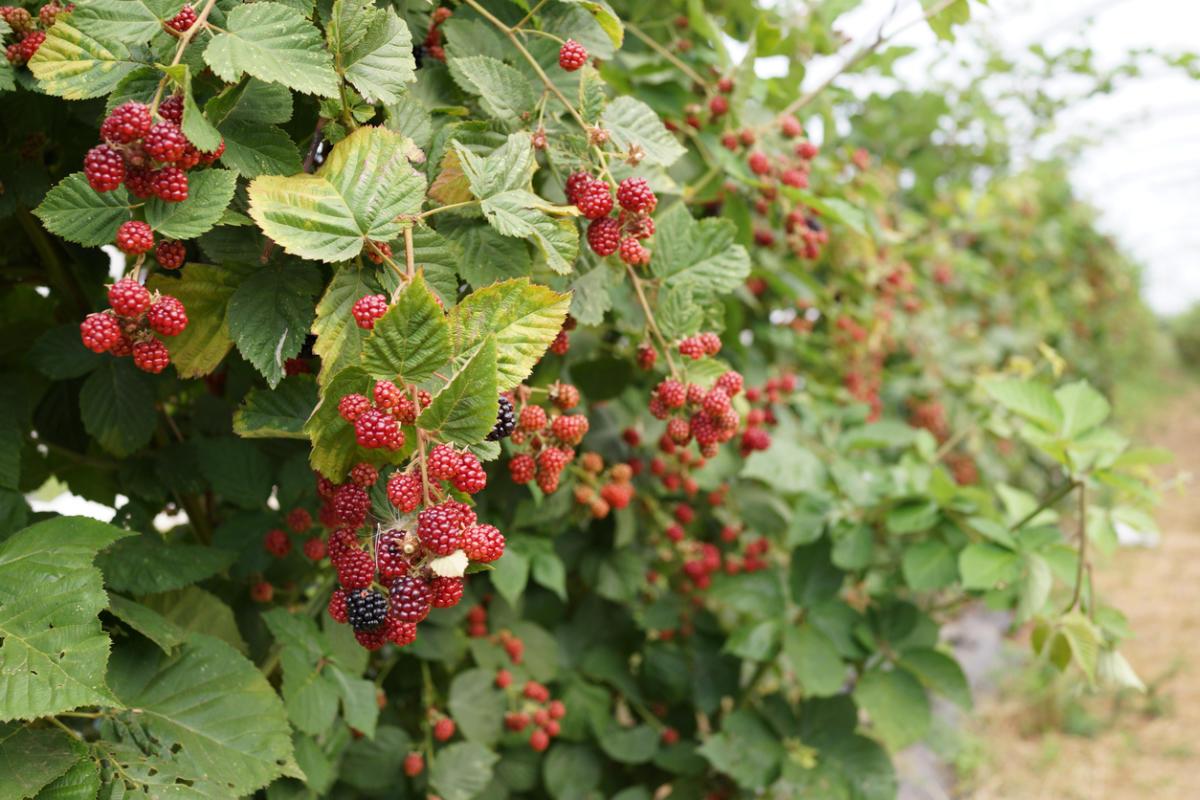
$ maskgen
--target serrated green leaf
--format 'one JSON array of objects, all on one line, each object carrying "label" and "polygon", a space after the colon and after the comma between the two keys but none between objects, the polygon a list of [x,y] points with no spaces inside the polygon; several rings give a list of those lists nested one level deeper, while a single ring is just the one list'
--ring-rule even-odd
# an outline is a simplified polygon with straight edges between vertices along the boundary
[{"label": "serrated green leaf", "polygon": [[204,58],[215,74],[228,83],[236,83],[244,72],[266,81],[279,83],[301,92],[326,97],[337,96],[338,84],[331,57],[324,47],[319,32],[300,12],[278,3],[259,2],[251,4],[238,5],[228,14],[224,31],[213,37],[204,53]]},{"label": "serrated green leaf", "polygon": [[240,265],[214,265],[190,263],[179,277],[154,274],[147,282],[148,288],[175,296],[185,305],[189,319],[188,327],[180,334],[166,340],[172,362],[182,378],[196,377],[208,374],[218,366],[233,344],[226,321],[227,305],[244,276],[250,274],[254,268]]},{"label": "serrated green leaf", "polygon": [[125,45],[116,40],[86,32],[73,25],[74,20],[64,17],[51,26],[45,39],[28,65],[43,90],[48,94],[71,100],[87,99],[108,94],[132,71],[143,64],[133,58]]},{"label": "serrated green leaf", "polygon": [[495,342],[497,355],[497,383],[499,391],[508,391],[521,383],[529,374],[561,329],[570,301],[569,297],[523,278],[503,282],[475,291],[452,309],[450,316],[453,347],[456,355],[467,353],[489,340]]},{"label": "serrated green leaf", "polygon": [[0,800],[22,800],[36,796],[44,788],[69,771],[81,758],[80,747],[63,730],[48,728],[33,728],[13,723],[0,724]]},{"label": "serrated green leaf", "polygon": [[513,190],[499,193],[485,199],[480,205],[489,224],[504,236],[528,239],[534,242],[550,268],[560,274],[570,274],[579,250],[578,230],[570,219],[549,216],[544,210],[552,207],[538,196],[523,190]]},{"label": "serrated green leaf", "polygon": [[108,636],[102,631],[97,615],[107,604],[100,572],[92,563],[97,553],[130,533],[110,525],[81,517],[57,517],[22,530],[0,544],[0,695],[6,699],[0,706],[0,720],[32,719],[88,705],[120,706],[104,682],[110,647]]},{"label": "serrated green leaf", "polygon": [[438,232],[428,228],[416,228],[413,233],[413,251],[415,268],[422,273],[430,289],[436,293],[448,308],[457,300],[458,284],[456,269],[463,257],[461,247]]},{"label": "serrated green leaf", "polygon": [[327,37],[335,58],[335,67],[358,91],[368,103],[395,103],[415,76],[415,61],[413,56],[411,35],[405,22],[391,9],[380,9],[370,0],[337,0],[327,30]]},{"label": "serrated green leaf", "polygon": [[109,357],[89,375],[80,392],[80,410],[85,429],[106,450],[118,456],[130,455],[148,443],[152,437],[156,423],[153,388],[149,379],[128,360]]},{"label": "serrated green leaf", "polygon": [[241,284],[230,299],[227,309],[227,322],[230,334],[242,355],[258,370],[270,387],[275,388],[284,378],[284,363],[298,354],[305,341],[313,316],[313,299],[320,290],[322,282],[320,273],[310,265],[271,265],[257,270]]},{"label": "serrated green leaf", "polygon": [[103,573],[106,585],[115,591],[138,595],[157,593],[182,588],[210,577],[227,568],[236,559],[233,552],[216,548],[178,543],[169,544],[156,535],[131,537],[114,545],[96,558],[96,563]]},{"label": "serrated green leaf", "polygon": [[813,697],[831,696],[839,692],[846,681],[847,670],[835,646],[825,634],[810,624],[806,623],[798,627],[790,627],[784,632],[783,651],[806,696]]},{"label": "serrated green leaf", "polygon": [[288,133],[279,127],[242,119],[231,119],[221,124],[219,128],[226,146],[220,161],[235,170],[243,177],[250,179],[263,175],[291,175],[302,171],[302,161],[296,145]]},{"label": "serrated green leaf", "polygon": [[458,674],[451,683],[447,708],[465,739],[489,746],[495,745],[502,731],[501,721],[507,708],[504,693],[495,687],[495,670],[478,668],[465,671]]},{"label": "serrated green leaf", "polygon": [[215,226],[233,198],[237,174],[230,170],[208,169],[191,173],[189,177],[188,198],[179,203],[167,202],[155,197],[148,200],[145,206],[146,220],[159,235],[177,239],[189,239],[197,237]]},{"label": "serrated green leaf", "polygon": [[645,724],[625,728],[613,722],[598,734],[598,743],[604,752],[615,761],[627,764],[642,764],[652,760],[657,753],[659,744],[659,734],[655,729]]},{"label": "serrated green leaf", "polygon": [[295,375],[284,378],[277,388],[270,390],[258,388],[252,389],[234,415],[233,429],[236,434],[244,438],[279,438],[308,439],[303,429],[306,421],[312,413],[318,401],[317,383],[311,375]]},{"label": "serrated green leaf", "polygon": [[110,592],[109,596],[110,612],[124,623],[156,644],[164,653],[168,653],[184,641],[185,632],[176,626],[156,611],[142,604]]},{"label": "serrated green leaf", "polygon": [[610,38],[614,47],[618,49],[623,45],[624,29],[620,18],[605,0],[558,0],[561,2],[581,7],[591,14],[601,28]]},{"label": "serrated green leaf", "polygon": [[361,367],[349,367],[338,372],[330,379],[324,389],[321,400],[304,426],[304,430],[313,443],[309,461],[312,468],[331,480],[338,481],[358,458],[359,449],[355,437],[353,426],[346,422],[338,413],[338,401],[347,394],[357,393],[369,396],[374,382]]},{"label": "serrated green leaf", "polygon": [[691,286],[684,284],[669,287],[660,298],[655,315],[658,326],[662,333],[670,342],[695,334],[700,330],[704,320],[704,313],[699,304],[695,302]]},{"label": "serrated green leaf", "polygon": [[495,340],[486,340],[464,365],[451,377],[449,382],[434,396],[432,402],[418,417],[416,425],[436,438],[462,445],[472,444],[483,440],[495,424],[497,412],[497,344]]},{"label": "serrated green leaf", "polygon": [[71,16],[72,23],[93,35],[103,37],[129,45],[145,44],[162,31],[164,22],[174,16],[179,5],[171,0],[89,0],[89,2],[77,5]]},{"label": "serrated green leaf", "polygon": [[510,190],[529,190],[533,173],[537,167],[530,135],[526,132],[517,132],[509,135],[503,145],[497,148],[485,158],[480,158],[461,142],[452,142],[462,170],[475,197],[482,199]]},{"label": "serrated green leaf", "polygon": [[440,306],[419,272],[400,294],[384,316],[377,320],[363,347],[362,366],[373,378],[416,384],[426,380],[449,359],[451,354],[450,327]]},{"label": "serrated green leaf", "polygon": [[523,240],[506,237],[484,222],[458,225],[444,225],[439,230],[462,251],[457,264],[457,270],[468,284],[477,289],[487,286],[498,281],[529,276],[532,271],[532,259],[527,245]]},{"label": "serrated green leaf", "polygon": [[345,367],[359,362],[363,344],[369,334],[355,324],[351,311],[353,304],[363,296],[382,292],[372,270],[361,268],[353,264],[348,264],[341,267],[334,275],[317,306],[312,332],[317,338],[313,348],[315,354],[320,356],[322,364],[319,379],[322,384]]},{"label": "serrated green leaf", "polygon": [[283,705],[263,674],[253,664],[220,639],[194,633],[173,655],[160,655],[156,663],[145,664],[145,652],[122,648],[114,654],[110,677],[113,690],[132,710],[127,717],[149,734],[146,744],[156,757],[225,788],[231,797],[251,793],[282,775],[299,775],[292,759],[291,733]]},{"label": "serrated green leaf", "polygon": [[737,227],[727,219],[709,218],[699,221],[693,219],[686,205],[679,203],[656,218],[655,251],[651,263],[651,271],[663,280],[666,286],[685,285],[719,294],[732,291],[741,285],[749,274],[750,265],[749,256],[744,247],[734,243]]},{"label": "serrated green leaf", "polygon": [[293,113],[293,101],[291,92],[287,87],[253,78],[248,78],[228,88],[208,101],[205,106],[205,115],[218,126],[228,122],[244,122],[275,125],[289,122]]},{"label": "serrated green leaf", "polygon": [[183,113],[181,123],[181,129],[187,139],[201,152],[215,152],[220,146],[221,136],[215,127],[205,116],[196,103],[192,87],[191,71],[187,64],[180,63],[163,70],[179,88],[183,98]]},{"label": "serrated green leaf", "polygon": [[251,442],[231,436],[199,441],[195,445],[201,471],[213,490],[227,501],[248,509],[258,508],[265,504],[271,491],[272,481],[270,461],[260,448]]},{"label": "serrated green leaf", "polygon": [[762,788],[771,782],[778,771],[784,752],[777,738],[755,714],[747,710],[737,710],[725,718],[719,732],[709,737],[698,750],[716,769],[728,775],[742,787],[748,789]]},{"label": "serrated green leaf", "polygon": [[315,736],[324,733],[336,718],[339,698],[337,686],[329,675],[300,648],[286,645],[281,652],[280,664],[283,676],[281,692],[289,719],[298,730]]},{"label": "serrated green leaf", "polygon": [[430,785],[444,800],[471,800],[487,787],[492,779],[493,767],[500,757],[478,743],[459,742],[440,749],[430,769],[429,777]]},{"label": "serrated green leaf", "polygon": [[993,378],[980,381],[983,388],[991,398],[1008,410],[1036,423],[1049,430],[1058,430],[1062,424],[1063,418],[1062,411],[1052,391],[1042,384],[1031,381],[1015,379]]},{"label": "serrated green leaf", "polygon": [[898,750],[923,738],[929,728],[931,717],[929,702],[925,692],[921,685],[908,671],[901,668],[886,670],[877,667],[869,670],[860,677],[853,694],[855,702],[870,715],[875,731],[890,749]]},{"label": "serrated green leaf", "polygon": [[69,241],[92,247],[113,243],[118,226],[131,218],[128,196],[123,186],[111,192],[100,193],[89,187],[83,172],[70,174],[50,190],[43,201],[34,212],[48,231]]},{"label": "serrated green leaf", "polygon": [[402,226],[397,217],[419,213],[424,199],[425,180],[408,162],[409,142],[403,136],[382,128],[367,126],[359,129],[337,144],[316,174],[285,177],[261,176],[249,186],[250,214],[266,234],[291,253],[306,258],[333,262],[350,259],[362,250],[365,240],[388,241],[400,234]]},{"label": "serrated green leaf", "polygon": [[35,796],[33,800],[94,800],[101,788],[101,782],[98,763],[90,759],[79,760],[65,773],[47,785]]},{"label": "serrated green leaf", "polygon": [[490,116],[501,121],[516,122],[523,113],[533,111],[537,100],[529,81],[521,72],[496,58],[484,55],[447,58],[447,64],[456,83],[466,92],[478,96],[483,110]]},{"label": "serrated green leaf", "polygon": [[196,633],[218,638],[244,654],[248,649],[242,637],[231,608],[215,595],[193,584],[183,589],[154,594],[141,598],[142,604],[161,615],[170,623],[186,633]]},{"label": "serrated green leaf", "polygon": [[618,149],[626,152],[635,144],[644,152],[644,161],[649,164],[667,167],[684,155],[687,151],[666,128],[662,121],[649,105],[629,95],[623,95],[610,102],[602,116],[604,126],[610,131],[612,140]]}]

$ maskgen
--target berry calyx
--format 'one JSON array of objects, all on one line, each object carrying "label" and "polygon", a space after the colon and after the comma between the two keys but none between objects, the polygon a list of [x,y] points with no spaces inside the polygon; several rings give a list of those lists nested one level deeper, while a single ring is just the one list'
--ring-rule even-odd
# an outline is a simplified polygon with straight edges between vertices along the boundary
[{"label": "berry calyx", "polygon": [[387,312],[388,306],[387,297],[381,294],[364,296],[355,302],[351,311],[358,327],[367,330],[373,329],[375,322]]},{"label": "berry calyx", "polygon": [[585,65],[588,59],[588,54],[586,48],[578,42],[572,39],[568,39],[560,49],[558,62],[561,68],[569,72],[575,71]]},{"label": "berry calyx", "polygon": [[153,230],[145,221],[131,220],[124,223],[118,228],[115,238],[117,248],[128,255],[139,255],[148,251],[154,246]]}]

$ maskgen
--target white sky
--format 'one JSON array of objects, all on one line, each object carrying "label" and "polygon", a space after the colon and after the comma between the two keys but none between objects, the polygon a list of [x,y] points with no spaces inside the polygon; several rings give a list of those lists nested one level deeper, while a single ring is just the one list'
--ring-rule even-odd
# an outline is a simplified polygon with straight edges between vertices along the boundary
[{"label": "white sky", "polygon": [[[1200,299],[1200,126],[1200,82],[1160,69],[1144,77],[1129,81],[1111,95],[1086,101],[1062,116],[1056,136],[1094,140],[1072,175],[1078,193],[1102,211],[1102,224],[1145,268],[1146,299],[1156,311],[1169,314],[1181,311]],[[1018,58],[1031,44],[1042,43],[1052,52],[1060,47],[1084,43],[1093,48],[1099,67],[1118,64],[1127,50],[1142,47],[1169,52],[1200,50],[1200,0],[991,0],[987,8],[972,0],[972,25],[993,38],[1010,58]],[[838,28],[858,42],[869,40],[892,8],[894,0],[868,0],[838,21]],[[930,48],[937,40],[923,23],[904,32],[894,43]],[[907,80],[919,84],[925,69],[917,56],[900,63],[899,73]],[[918,0],[900,0],[892,28],[920,15]],[[813,63],[806,79],[809,86],[820,81],[836,63]],[[961,41],[955,47],[972,47]]]}]

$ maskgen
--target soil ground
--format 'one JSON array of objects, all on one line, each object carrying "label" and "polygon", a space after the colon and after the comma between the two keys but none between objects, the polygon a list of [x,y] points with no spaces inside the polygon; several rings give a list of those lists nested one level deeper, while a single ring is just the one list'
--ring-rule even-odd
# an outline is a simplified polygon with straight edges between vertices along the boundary
[{"label": "soil ground", "polygon": [[[959,792],[972,800],[1183,800],[1200,797],[1200,481],[1194,480],[1168,493],[1157,516],[1163,537],[1154,548],[1123,548],[1096,574],[1101,597],[1126,613],[1135,636],[1121,650],[1150,690],[1147,696],[1085,697],[1070,694],[1063,684],[1040,683],[1031,676],[1000,676],[1000,683],[1014,688],[985,701],[967,735],[975,739],[973,763],[958,765],[965,771]],[[1141,425],[1140,439],[1172,450],[1177,459],[1164,474],[1190,473],[1200,477],[1200,392],[1194,389],[1166,404],[1153,420]]]}]

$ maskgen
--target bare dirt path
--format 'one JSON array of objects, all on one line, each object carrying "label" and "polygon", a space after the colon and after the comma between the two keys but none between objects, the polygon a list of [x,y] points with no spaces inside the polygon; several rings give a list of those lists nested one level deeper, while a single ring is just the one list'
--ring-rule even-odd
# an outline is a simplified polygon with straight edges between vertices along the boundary
[{"label": "bare dirt path", "polygon": [[[1011,692],[985,706],[975,727],[986,755],[984,764],[974,777],[971,800],[1184,800],[1200,798],[1200,480],[1168,493],[1157,516],[1163,534],[1159,548],[1124,548],[1097,575],[1098,587],[1107,601],[1127,614],[1135,636],[1121,650],[1152,690],[1152,697],[1126,701],[1114,717],[1112,700],[1085,702],[1083,707],[1100,722],[1093,736],[1073,735],[1057,730],[1038,730],[1030,722],[1043,712]],[[1200,393],[1194,390],[1170,404],[1155,422],[1144,427],[1140,436],[1177,454],[1170,472],[1188,472],[1200,479]]]}]

